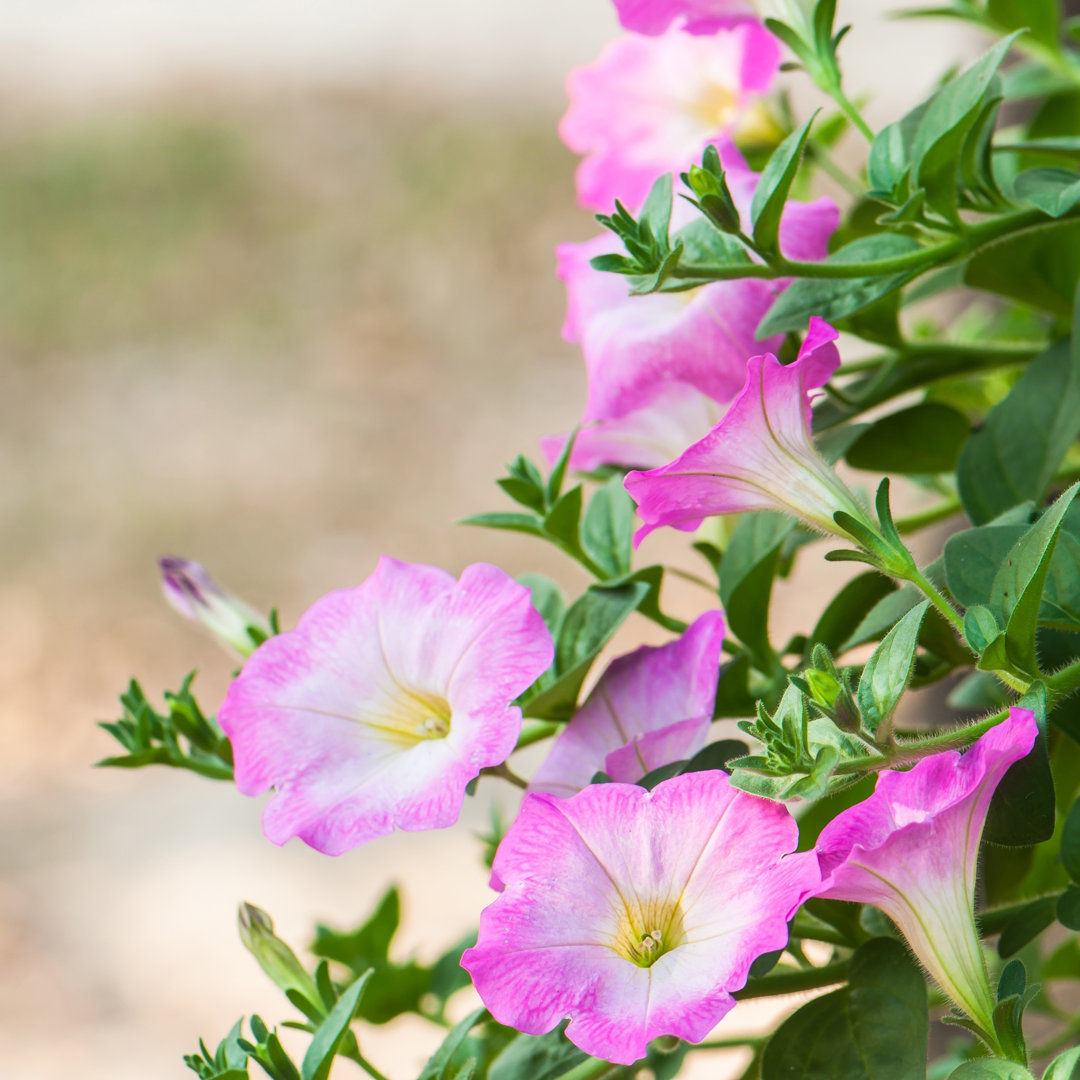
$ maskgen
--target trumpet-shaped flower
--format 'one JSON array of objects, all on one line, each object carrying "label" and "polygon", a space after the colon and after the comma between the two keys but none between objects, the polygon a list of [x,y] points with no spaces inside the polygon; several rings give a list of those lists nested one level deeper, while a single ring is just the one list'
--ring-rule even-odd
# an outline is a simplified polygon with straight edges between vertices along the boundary
[{"label": "trumpet-shaped flower", "polygon": [[813,853],[794,854],[798,828],[785,807],[735,790],[720,770],[680,775],[651,790],[624,784],[591,785],[567,800],[548,794],[527,794],[518,817],[497,850],[493,870],[504,891],[481,915],[478,942],[461,959],[486,1006],[498,1021],[530,1034],[544,1034],[568,1017],[567,1037],[587,1054],[625,1065],[644,1057],[648,1041],[663,1034],[699,1042],[734,1005],[732,992],[744,986],[754,958],[786,945],[788,918],[820,880]]},{"label": "trumpet-shaped flower", "polygon": [[224,646],[243,657],[249,656],[260,642],[272,635],[273,631],[267,619],[238,597],[223,589],[198,562],[173,556],[163,556],[158,560],[163,594],[170,606],[184,617],[201,624]]},{"label": "trumpet-shaped flower", "polygon": [[840,533],[832,515],[840,509],[865,522],[867,513],[815,448],[810,430],[811,412],[810,392],[825,384],[839,365],[835,329],[814,317],[797,360],[785,367],[771,354],[749,359],[745,385],[723,418],[705,437],[668,465],[645,472],[630,472],[624,486],[638,504],[638,512],[645,524],[635,536],[636,544],[656,528],[668,525],[692,531],[708,516],[750,510],[779,510],[797,516],[815,528]]},{"label": "trumpet-shaped flower", "polygon": [[705,146],[742,125],[753,125],[752,98],[768,91],[781,61],[777,42],[757,21],[747,21],[709,37],[695,37],[674,29],[656,37],[626,35],[609,43],[594,64],[573,70],[566,81],[570,105],[559,126],[560,137],[571,150],[584,155],[576,176],[579,201],[588,209],[610,213],[617,198],[632,211],[641,207],[654,181],[663,173],[683,170],[700,157]]},{"label": "trumpet-shaped flower", "polygon": [[457,820],[466,786],[484,767],[504,762],[515,746],[521,724],[521,710],[509,704],[549,666],[553,653],[551,638],[526,589],[491,565],[468,566],[458,581],[442,570],[382,557],[374,574],[358,587],[336,591],[320,599],[301,617],[295,630],[271,638],[255,652],[231,686],[218,718],[233,744],[237,786],[247,796],[275,790],[263,813],[263,832],[277,844],[297,836],[320,851],[335,855],[397,828],[413,831],[445,827]]},{"label": "trumpet-shaped flower", "polygon": [[653,769],[693,755],[704,746],[712,718],[725,623],[719,610],[701,614],[679,639],[659,647],[644,646],[611,662],[586,700],[554,742],[548,756],[531,780],[530,789],[568,797],[587,785],[596,771],[604,771],[615,781],[634,782]]},{"label": "trumpet-shaped flower", "polygon": [[1032,711],[1014,707],[1006,720],[989,730],[963,755],[951,750],[922,759],[910,772],[882,772],[872,797],[838,815],[821,833],[816,848],[823,880],[819,896],[874,904],[883,910],[901,929],[918,958],[949,997],[991,1033],[994,998],[989,986],[973,912],[979,843],[992,795],[1011,765],[1031,751],[1039,731]]},{"label": "trumpet-shaped flower", "polygon": [[621,26],[631,31],[648,35],[662,34],[676,19],[680,29],[693,34],[709,34],[753,15],[753,10],[745,0],[614,0]]}]

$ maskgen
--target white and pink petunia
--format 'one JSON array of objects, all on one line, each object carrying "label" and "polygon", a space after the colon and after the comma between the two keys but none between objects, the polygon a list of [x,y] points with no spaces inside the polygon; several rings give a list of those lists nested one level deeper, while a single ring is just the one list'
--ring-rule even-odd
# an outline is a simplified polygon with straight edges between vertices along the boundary
[{"label": "white and pink petunia", "polygon": [[719,29],[753,16],[753,8],[744,0],[615,0],[615,6],[621,25],[630,31],[650,35],[660,34],[674,23],[681,29],[691,34],[710,34]]},{"label": "white and pink petunia", "polygon": [[555,741],[548,756],[532,778],[528,790],[569,796],[586,786],[597,771],[604,771],[612,780],[632,783],[659,766],[691,757],[705,746],[713,712],[725,626],[721,612],[712,610],[699,616],[680,638],[660,647],[644,646],[613,661]]},{"label": "white and pink petunia", "polygon": [[753,960],[787,944],[787,920],[820,879],[813,853],[794,854],[799,830],[785,807],[735,790],[720,770],[680,775],[652,789],[618,783],[591,785],[567,800],[548,794],[527,794],[518,817],[497,850],[493,873],[503,892],[481,915],[478,943],[462,957],[485,1004],[498,1021],[530,1034],[544,1034],[569,1017],[566,1036],[587,1054],[623,1065],[644,1057],[649,1040],[664,1035],[700,1042],[735,1004],[732,993],[744,986]]},{"label": "white and pink petunia", "polygon": [[576,174],[578,198],[584,207],[605,213],[613,210],[616,199],[633,212],[641,207],[654,181],[664,173],[682,171],[699,158],[705,147],[749,121],[754,98],[769,91],[780,64],[779,44],[760,23],[750,20],[706,37],[694,37],[674,28],[654,38],[628,34],[609,43],[593,64],[573,70],[566,81],[570,105],[559,125],[559,136],[572,151],[584,155]]},{"label": "white and pink petunia", "polygon": [[628,473],[624,485],[637,504],[644,526],[636,533],[635,543],[662,525],[692,531],[708,516],[752,510],[776,510],[792,514],[816,529],[843,535],[832,516],[840,509],[865,522],[867,512],[816,450],[811,433],[811,392],[825,384],[841,363],[834,343],[838,333],[821,319],[813,318],[797,360],[785,367],[771,354],[752,357],[748,362],[745,385],[720,422],[706,436],[669,464],[649,471]]},{"label": "white and pink petunia", "polygon": [[1030,753],[1039,731],[1032,711],[1013,707],[1007,719],[989,730],[963,755],[953,750],[925,757],[908,772],[882,772],[871,797],[840,814],[824,828],[815,847],[823,878],[819,896],[877,905],[900,927],[913,951],[950,999],[992,1033],[994,998],[988,980],[973,909],[980,839],[994,791],[1012,764]]},{"label": "white and pink petunia", "polygon": [[299,620],[296,629],[268,640],[252,655],[229,690],[218,719],[233,745],[237,786],[247,796],[275,790],[262,815],[265,835],[279,845],[295,835],[324,853],[338,854],[397,828],[413,831],[446,827],[457,821],[466,786],[483,768],[504,762],[514,748],[521,728],[521,711],[510,703],[550,665],[554,648],[543,620],[531,605],[529,590],[489,564],[471,565],[457,581],[443,570],[382,557],[373,575],[358,587],[333,592],[317,601]]}]

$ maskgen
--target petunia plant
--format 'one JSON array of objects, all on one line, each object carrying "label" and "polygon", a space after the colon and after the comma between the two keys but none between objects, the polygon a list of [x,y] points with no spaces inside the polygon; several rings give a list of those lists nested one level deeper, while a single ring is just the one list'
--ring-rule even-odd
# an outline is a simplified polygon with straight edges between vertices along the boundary
[{"label": "petunia plant", "polygon": [[[492,897],[465,941],[431,940],[432,965],[389,959],[401,901],[395,886],[351,931],[319,927],[306,953],[279,939],[269,913],[241,906],[240,938],[284,996],[275,1024],[253,1015],[184,1060],[202,1080],[321,1080],[357,1067],[376,1080],[568,1080],[693,1075],[771,1080],[1072,1080],[1080,1075],[1080,321],[1080,34],[1057,0],[960,0],[897,12],[906,19],[962,20],[983,35],[982,54],[943,73],[930,95],[875,130],[860,111],[876,88],[846,85],[842,54],[861,47],[860,24],[838,25],[834,0],[614,0],[623,33],[570,78],[560,137],[580,157],[575,194],[599,223],[594,240],[559,245],[552,270],[566,285],[565,339],[580,346],[587,386],[581,401],[566,403],[564,431],[524,449],[497,480],[502,496],[463,524],[518,532],[554,547],[590,579],[577,597],[535,573],[515,580],[490,564],[446,569],[381,558],[367,579],[317,599],[293,627],[256,612],[189,559],[161,559],[167,602],[218,637],[242,664],[218,708],[202,709],[187,677],[159,712],[134,680],[107,731],[122,747],[101,765],[182,767],[261,799],[264,837],[348,858],[379,835],[455,826],[465,799],[512,784],[517,802],[458,873],[488,880]],[[431,1024],[431,1058],[418,1077],[389,1076],[365,1051],[365,1028],[410,1013]],[[746,999],[775,998],[768,1027],[741,1022]],[[845,563],[835,592],[823,598],[821,561]],[[632,613],[652,622],[648,644],[629,642]],[[311,1034],[297,1060],[278,1026]],[[676,606],[665,585],[674,577],[697,588]],[[781,578],[787,635],[776,631]]]}]

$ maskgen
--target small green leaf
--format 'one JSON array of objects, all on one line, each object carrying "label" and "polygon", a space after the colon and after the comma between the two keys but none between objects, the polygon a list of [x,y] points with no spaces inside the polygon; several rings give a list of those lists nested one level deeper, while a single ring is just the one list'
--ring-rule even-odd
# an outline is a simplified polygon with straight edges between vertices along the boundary
[{"label": "small green leaf", "polygon": [[1018,198],[1035,206],[1054,218],[1060,218],[1080,203],[1080,175],[1072,171],[1051,167],[1038,167],[1023,172],[1015,180],[1014,189]]},{"label": "small green leaf", "polygon": [[964,638],[973,650],[981,656],[993,642],[1002,636],[1002,632],[992,612],[986,607],[982,605],[973,605],[964,612],[963,629]]},{"label": "small green leaf", "polygon": [[1074,884],[1067,888],[1063,894],[1059,897],[1056,908],[1056,916],[1058,921],[1067,928],[1075,931],[1080,929],[1080,887]]},{"label": "small green leaf", "polygon": [[[778,333],[806,331],[810,316],[816,315],[831,322],[854,314],[907,282],[918,270],[914,269],[902,273],[855,278],[800,278],[780,294],[758,327],[756,335],[759,340]],[[918,250],[920,245],[914,239],[890,232],[863,237],[848,244],[828,256],[824,263],[852,264],[891,258]]]},{"label": "small green leaf", "polygon": [[761,1062],[761,1080],[925,1080],[928,1030],[926,985],[922,974],[901,943],[889,938],[875,938],[859,948],[852,958],[848,986],[812,1000],[784,1021],[768,1041]]},{"label": "small green leaf", "polygon": [[883,724],[887,725],[910,679],[914,669],[916,648],[923,619],[929,607],[928,599],[912,609],[891,629],[865,665],[858,687],[856,699],[867,730],[875,734]]},{"label": "small green leaf", "polygon": [[583,503],[583,487],[579,484],[559,497],[543,520],[544,531],[573,550],[579,547],[579,526]]},{"label": "small green leaf", "polygon": [[662,249],[667,243],[673,200],[673,187],[672,176],[670,172],[661,175],[653,184],[640,213],[638,221],[647,226],[654,239],[660,242]]},{"label": "small green leaf", "polygon": [[482,1007],[471,1013],[451,1029],[442,1043],[428,1061],[417,1080],[451,1080],[450,1069],[455,1055],[464,1043],[470,1032],[480,1021],[486,1011]]},{"label": "small green leaf", "polygon": [[301,1080],[324,1080],[328,1076],[337,1050],[346,1034],[361,996],[372,972],[368,971],[353,982],[351,986],[343,992],[339,1000],[316,1031],[301,1064]]},{"label": "small green leaf", "polygon": [[808,121],[784,140],[773,153],[762,174],[754,193],[751,208],[754,242],[760,250],[773,253],[779,252],[779,231],[782,212],[799,167],[812,124],[817,115],[817,111]]},{"label": "small green leaf", "polygon": [[1064,822],[1061,838],[1060,857],[1065,870],[1074,881],[1080,882],[1080,797],[1072,805]]},{"label": "small green leaf", "polygon": [[1032,1074],[1025,1068],[1017,1063],[996,1059],[980,1059],[966,1062],[949,1074],[948,1080],[1034,1080]]},{"label": "small green leaf", "polygon": [[586,554],[611,578],[630,572],[635,510],[633,501],[624,488],[621,476],[615,476],[606,482],[590,499],[581,526],[581,542]]},{"label": "small green leaf", "polygon": [[1065,1051],[1052,1061],[1043,1074],[1042,1080],[1078,1080],[1080,1076],[1080,1045]]},{"label": "small green leaf", "polygon": [[848,464],[856,468],[880,472],[906,474],[931,474],[953,471],[963,446],[971,431],[970,422],[963,414],[947,405],[930,402],[907,408],[878,420],[858,436],[845,455]]},{"label": "small green leaf", "polygon": [[544,537],[543,522],[534,515],[510,512],[495,512],[475,515],[462,519],[458,524],[520,532],[539,537]]},{"label": "small green leaf", "polygon": [[1002,931],[998,944],[998,954],[1003,958],[1010,957],[1020,950],[1054,922],[1056,914],[1056,897],[1044,897],[1032,901],[1019,910],[1006,925]]}]

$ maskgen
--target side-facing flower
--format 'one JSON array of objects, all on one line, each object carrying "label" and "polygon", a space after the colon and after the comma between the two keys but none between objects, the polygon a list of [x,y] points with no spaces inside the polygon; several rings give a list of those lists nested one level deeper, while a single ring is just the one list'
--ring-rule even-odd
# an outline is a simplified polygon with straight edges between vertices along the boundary
[{"label": "side-facing flower", "polygon": [[320,599],[301,617],[295,630],[271,638],[255,652],[231,686],[218,718],[233,744],[237,787],[249,796],[276,789],[263,814],[263,832],[277,844],[297,836],[320,851],[335,855],[397,828],[414,831],[450,826],[458,817],[466,786],[482,768],[502,763],[514,748],[520,730],[521,710],[509,704],[549,666],[553,653],[551,638],[526,589],[495,567],[479,563],[465,569],[459,581],[438,568],[400,562],[383,556],[374,574],[358,587],[336,591]]},{"label": "side-facing flower", "polygon": [[1039,732],[1032,711],[1014,707],[1005,721],[989,730],[963,756],[954,750],[926,757],[908,772],[882,772],[872,797],[838,815],[821,833],[816,849],[823,879],[819,896],[875,904],[900,927],[914,952],[945,993],[987,1031],[993,1033],[994,996],[989,985],[973,911],[979,844],[993,792],[1012,764],[1030,753]]},{"label": "side-facing flower", "polygon": [[667,525],[693,531],[707,516],[751,510],[777,510],[795,515],[814,528],[843,535],[832,519],[839,509],[870,525],[865,509],[816,450],[811,433],[811,391],[825,384],[839,365],[836,331],[820,319],[813,318],[797,360],[785,367],[771,354],[753,357],[748,362],[745,385],[721,421],[706,436],[671,463],[647,472],[629,472],[624,485],[635,501],[644,524],[635,537],[636,544],[658,527]]},{"label": "side-facing flower", "polygon": [[676,19],[681,30],[694,34],[709,34],[753,15],[753,8],[744,0],[614,0],[620,24],[629,31],[649,35],[662,34]]},{"label": "side-facing flower", "polygon": [[707,771],[674,777],[651,790],[624,784],[592,785],[565,801],[549,794],[527,795],[518,817],[497,850],[493,870],[504,891],[481,915],[478,943],[461,959],[485,1004],[498,1021],[530,1034],[544,1034],[568,1017],[567,1037],[588,1054],[624,1065],[644,1057],[648,1041],[663,1034],[699,1042],[734,1005],[732,992],[744,986],[753,959],[787,944],[787,920],[820,880],[813,853],[794,854],[798,828],[785,807],[735,790],[721,771]]},{"label": "side-facing flower", "polygon": [[626,35],[609,43],[594,64],[573,70],[566,81],[570,105],[559,126],[560,137],[572,151],[585,155],[576,174],[579,202],[588,209],[610,213],[617,199],[634,212],[642,205],[654,181],[663,173],[684,170],[698,158],[706,145],[751,119],[748,111],[754,96],[768,92],[780,64],[779,43],[757,21],[747,21],[708,37],[695,37],[674,29],[656,37]]},{"label": "side-facing flower", "polygon": [[569,796],[586,786],[597,771],[605,771],[612,780],[631,783],[657,767],[691,756],[704,746],[711,723],[719,671],[719,661],[725,626],[719,610],[701,614],[679,639],[658,647],[644,646],[611,662],[586,700],[554,742],[547,758],[531,779],[529,790]]},{"label": "side-facing flower", "polygon": [[273,634],[269,621],[238,597],[222,588],[198,562],[173,556],[163,556],[158,560],[162,590],[166,600],[173,609],[186,618],[200,623],[218,640],[229,649],[243,657],[249,656],[259,644]]}]

